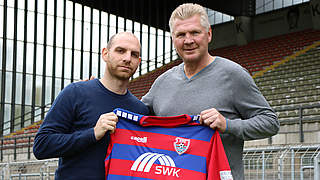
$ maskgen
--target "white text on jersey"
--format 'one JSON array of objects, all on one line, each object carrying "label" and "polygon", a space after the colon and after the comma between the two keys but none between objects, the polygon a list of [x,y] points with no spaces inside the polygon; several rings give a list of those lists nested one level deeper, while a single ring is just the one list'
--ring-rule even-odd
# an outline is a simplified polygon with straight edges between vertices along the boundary
[{"label": "white text on jersey", "polygon": [[178,172],[182,169],[173,168],[175,167],[160,166],[156,166],[155,170],[155,174],[160,174],[170,176],[170,175],[179,178]]},{"label": "white text on jersey", "polygon": [[131,136],[131,140],[134,140],[140,143],[140,142],[143,143],[147,143],[147,137],[139,137]]},{"label": "white text on jersey", "polygon": [[170,156],[164,154],[160,154],[151,152],[146,152],[148,153],[141,154],[135,161],[131,167],[132,172],[133,171],[138,171],[148,173],[150,172],[152,166],[156,161],[160,164],[156,166],[155,167],[155,171],[154,173],[158,175],[170,176],[174,176],[179,178],[179,173],[181,169],[178,168],[177,169],[173,160]]}]

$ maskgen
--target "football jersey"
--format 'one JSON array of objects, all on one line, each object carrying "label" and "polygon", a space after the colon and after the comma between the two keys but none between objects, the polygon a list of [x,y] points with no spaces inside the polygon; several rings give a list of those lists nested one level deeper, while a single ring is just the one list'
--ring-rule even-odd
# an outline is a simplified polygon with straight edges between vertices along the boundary
[{"label": "football jersey", "polygon": [[164,117],[152,116],[145,116],[122,109],[115,109],[114,112],[118,117],[117,127],[114,133],[110,135],[110,140],[105,161],[106,179],[111,180],[116,179],[127,180],[125,179],[144,180],[148,179],[189,180],[199,180],[204,179],[215,180],[219,179],[224,180],[232,180],[231,170],[218,132],[206,126],[200,125],[199,120],[200,116],[193,116],[185,114],[177,116]]}]

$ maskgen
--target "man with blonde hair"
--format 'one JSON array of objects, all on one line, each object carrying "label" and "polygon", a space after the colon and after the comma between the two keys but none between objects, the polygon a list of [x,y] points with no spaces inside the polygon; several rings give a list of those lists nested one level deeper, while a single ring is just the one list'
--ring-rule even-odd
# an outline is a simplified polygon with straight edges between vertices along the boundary
[{"label": "man with blonde hair", "polygon": [[156,116],[169,116],[182,114],[201,115],[201,122],[211,128],[220,132],[224,147],[228,158],[232,173],[234,179],[239,180],[244,179],[244,171],[242,157],[244,141],[265,138],[276,134],[279,129],[279,123],[276,115],[257,87],[249,73],[240,65],[222,57],[212,56],[208,53],[208,45],[212,37],[212,32],[209,23],[207,14],[202,6],[195,4],[188,3],[181,5],[174,10],[170,18],[169,24],[172,38],[176,51],[182,59],[183,63],[169,70],[157,78],[149,91],[142,99],[142,100]]},{"label": "man with blonde hair", "polygon": [[169,25],[171,33],[173,32],[173,27],[176,19],[186,19],[191,17],[196,14],[199,14],[200,16],[200,24],[207,30],[205,31],[209,31],[210,27],[210,25],[207,14],[204,8],[201,6],[197,4],[186,3],[181,5],[172,13],[169,21]]}]

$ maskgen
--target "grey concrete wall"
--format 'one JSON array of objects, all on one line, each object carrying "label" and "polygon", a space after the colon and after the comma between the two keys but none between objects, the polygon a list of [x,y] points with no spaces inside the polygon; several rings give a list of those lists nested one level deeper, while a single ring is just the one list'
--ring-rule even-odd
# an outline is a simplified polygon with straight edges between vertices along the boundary
[{"label": "grey concrete wall", "polygon": [[290,7],[283,9],[260,15],[256,16],[253,20],[254,28],[253,32],[254,34],[254,40],[257,40],[271,37],[279,35],[287,34],[293,32],[303,31],[304,30],[313,28],[312,21],[311,13],[310,12],[309,3],[306,3]]},{"label": "grey concrete wall", "polygon": [[213,42],[210,43],[209,48],[212,49],[236,45],[243,45],[253,40],[258,40],[268,38],[275,36],[286,34],[293,32],[297,32],[302,31],[308,29],[314,29],[320,27],[320,0],[313,0],[312,3],[305,3],[266,13],[258,15],[252,18],[246,17],[235,17],[235,20],[230,22],[215,25],[212,27],[213,31]]},{"label": "grey concrete wall", "polygon": [[241,16],[239,17],[235,17],[234,23],[234,27],[236,31],[237,46],[238,45],[245,45],[249,43],[249,42],[253,40],[253,29],[252,18],[250,17]]},{"label": "grey concrete wall", "polygon": [[310,11],[312,19],[312,21],[314,29],[320,29],[320,0],[311,0],[310,3]]},{"label": "grey concrete wall", "polygon": [[212,26],[212,39],[209,45],[209,49],[213,49],[218,48],[225,47],[236,44],[236,35],[233,21],[229,22],[217,25],[216,26]]}]

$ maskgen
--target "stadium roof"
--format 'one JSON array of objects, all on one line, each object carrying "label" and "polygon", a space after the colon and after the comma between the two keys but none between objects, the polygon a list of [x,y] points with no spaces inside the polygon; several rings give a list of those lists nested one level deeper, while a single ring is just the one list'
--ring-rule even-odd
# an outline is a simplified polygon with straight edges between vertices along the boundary
[{"label": "stadium roof", "polygon": [[203,6],[216,11],[233,16],[254,16],[255,12],[255,0],[194,0],[189,1],[185,0],[70,0],[72,1],[112,14],[128,19],[155,27],[161,29],[169,30],[168,22],[171,12],[179,5],[188,2],[197,3]]}]

